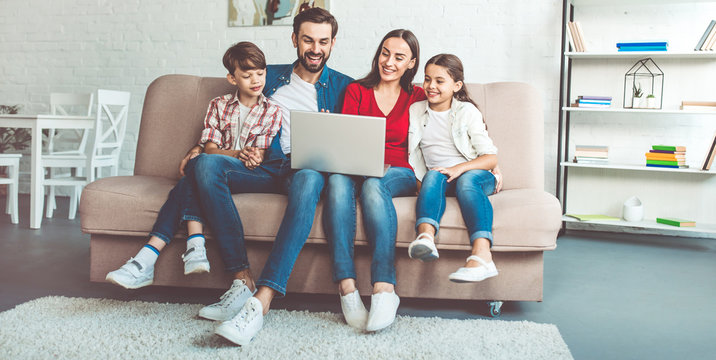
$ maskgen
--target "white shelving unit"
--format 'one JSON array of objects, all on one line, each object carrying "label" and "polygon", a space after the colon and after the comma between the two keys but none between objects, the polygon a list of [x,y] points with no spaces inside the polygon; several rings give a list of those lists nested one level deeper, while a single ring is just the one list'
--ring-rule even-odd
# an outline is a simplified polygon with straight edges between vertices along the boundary
[{"label": "white shelving unit", "polygon": [[[683,115],[687,118],[695,115],[716,122],[716,112],[702,111],[686,111],[675,108],[653,109],[625,109],[620,107],[604,108],[586,108],[570,107],[570,100],[581,94],[571,93],[573,79],[572,74],[572,61],[587,60],[598,67],[597,71],[606,71],[601,65],[617,60],[637,60],[645,58],[661,59],[665,61],[682,61],[688,64],[695,63],[716,63],[716,51],[619,52],[615,51],[581,52],[570,52],[565,30],[563,30],[563,44],[562,73],[560,95],[557,194],[565,213],[571,213],[568,195],[570,170],[583,179],[590,176],[612,177],[617,179],[621,176],[632,176],[652,180],[659,177],[672,179],[679,176],[688,178],[687,182],[697,182],[712,178],[716,173],[716,166],[709,171],[703,171],[699,168],[673,169],[653,167],[648,167],[643,164],[620,163],[596,164],[573,163],[570,157],[570,131],[579,131],[571,129],[570,116],[580,114],[580,118],[597,117],[607,119],[619,116],[622,121],[627,121],[631,115],[659,119]],[[716,217],[709,222],[697,221],[697,226],[681,228],[657,223],[653,217],[639,222],[615,221],[581,221],[564,215],[563,220],[566,228],[573,229],[635,233],[675,235],[716,238]],[[573,18],[574,6],[604,6],[604,4],[649,6],[689,2],[696,3],[713,3],[713,0],[694,0],[688,1],[667,0],[563,0],[564,15],[563,29],[568,21],[578,20]],[[696,202],[716,202],[716,199],[701,199],[690,199]],[[614,103],[622,94],[612,94]],[[712,82],[716,77],[716,70],[710,74]],[[671,191],[679,191],[673,186],[665,185]],[[607,215],[619,217],[620,213],[604,213]],[[644,181],[645,186],[654,186],[653,182]],[[607,199],[613,202],[621,199]],[[664,191],[656,188],[654,192]],[[586,214],[590,212],[572,212]]]}]

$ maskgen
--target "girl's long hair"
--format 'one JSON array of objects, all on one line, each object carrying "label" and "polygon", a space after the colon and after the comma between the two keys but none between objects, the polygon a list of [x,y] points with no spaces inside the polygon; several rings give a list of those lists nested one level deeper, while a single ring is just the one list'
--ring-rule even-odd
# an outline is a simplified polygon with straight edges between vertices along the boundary
[{"label": "girl's long hair", "polygon": [[455,93],[453,97],[460,101],[472,103],[477,109],[477,104],[472,100],[467,91],[464,80],[464,69],[461,60],[456,56],[452,54],[438,54],[429,59],[426,64],[426,69],[428,65],[433,64],[445,68],[452,79],[456,82],[460,81],[464,84],[459,91]]},{"label": "girl's long hair", "polygon": [[396,29],[387,33],[381,41],[374,56],[372,63],[371,71],[363,78],[356,80],[356,83],[370,89],[374,88],[380,81],[379,58],[381,54],[384,42],[388,39],[394,37],[403,39],[408,45],[412,54],[411,60],[415,58],[415,66],[411,69],[407,69],[400,79],[400,85],[408,94],[412,94],[413,87],[412,82],[417,72],[419,65],[419,44],[417,38],[410,30],[402,29]]}]

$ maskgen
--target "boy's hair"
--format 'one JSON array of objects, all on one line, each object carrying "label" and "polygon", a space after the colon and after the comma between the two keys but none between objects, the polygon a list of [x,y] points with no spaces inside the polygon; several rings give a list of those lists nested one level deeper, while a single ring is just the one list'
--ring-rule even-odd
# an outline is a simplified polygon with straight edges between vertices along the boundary
[{"label": "boy's hair", "polygon": [[433,64],[445,68],[450,77],[456,82],[463,82],[463,85],[459,91],[455,93],[453,97],[457,100],[470,103],[477,107],[477,105],[470,97],[467,91],[464,81],[464,69],[461,60],[456,56],[452,54],[438,54],[429,59],[426,64],[426,69],[428,65]]},{"label": "boy's hair", "polygon": [[407,43],[412,53],[412,59],[416,59],[413,69],[406,69],[399,82],[402,88],[410,95],[413,90],[412,82],[416,74],[419,67],[419,56],[420,51],[418,39],[410,30],[402,29],[395,29],[386,34],[379,44],[373,59],[370,72],[363,78],[355,81],[359,84],[370,89],[376,86],[381,81],[378,61],[383,50],[383,45],[386,40],[392,38],[401,38]]},{"label": "boy's hair", "polygon": [[294,17],[293,24],[293,33],[298,37],[300,26],[305,22],[309,22],[318,24],[327,23],[331,25],[332,29],[332,38],[335,38],[338,30],[338,25],[336,20],[332,14],[326,10],[318,7],[314,7],[301,12]]},{"label": "boy's hair", "polygon": [[223,64],[230,74],[233,74],[237,67],[244,71],[266,68],[266,62],[265,55],[259,47],[252,43],[247,41],[243,41],[235,44],[226,51],[223,57]]}]

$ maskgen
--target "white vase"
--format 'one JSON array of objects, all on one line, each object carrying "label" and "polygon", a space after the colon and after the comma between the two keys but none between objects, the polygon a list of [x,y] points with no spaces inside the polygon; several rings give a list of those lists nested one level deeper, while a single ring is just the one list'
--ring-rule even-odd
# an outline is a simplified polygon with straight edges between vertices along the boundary
[{"label": "white vase", "polygon": [[636,196],[632,196],[624,202],[623,207],[623,219],[626,221],[633,222],[642,221],[644,213],[644,208],[642,202]]},{"label": "white vase", "polygon": [[646,107],[652,109],[657,107],[656,104],[656,98],[654,97],[647,97],[646,100]]},{"label": "white vase", "polygon": [[632,108],[641,108],[642,106],[642,97],[638,97],[634,96],[632,100]]}]

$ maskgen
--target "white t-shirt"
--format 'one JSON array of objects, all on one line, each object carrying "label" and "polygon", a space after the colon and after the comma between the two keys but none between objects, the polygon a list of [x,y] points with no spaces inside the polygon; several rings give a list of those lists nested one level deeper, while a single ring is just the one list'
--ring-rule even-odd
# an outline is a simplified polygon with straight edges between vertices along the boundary
[{"label": "white t-shirt", "polygon": [[239,118],[238,125],[235,130],[235,142],[232,150],[239,150],[243,148],[242,144],[240,144],[240,137],[243,126],[251,110],[252,109],[248,107],[239,102]]},{"label": "white t-shirt", "polygon": [[290,135],[290,110],[309,111],[317,112],[317,92],[314,84],[309,83],[303,80],[296,74],[292,72],[290,83],[279,88],[269,99],[279,106],[282,112],[282,127],[280,141],[281,148],[284,154],[288,154],[291,152]]},{"label": "white t-shirt", "polygon": [[427,168],[430,169],[437,167],[451,167],[464,162],[467,160],[459,151],[455,145],[451,132],[451,128],[448,116],[450,111],[436,112],[428,108],[428,119],[420,145]]}]

